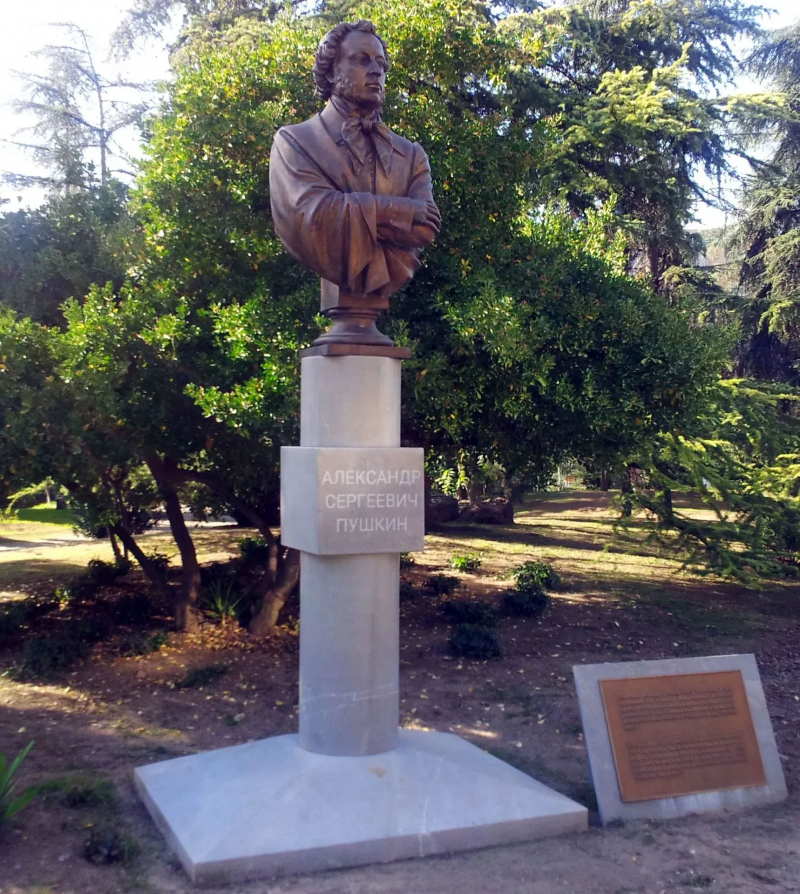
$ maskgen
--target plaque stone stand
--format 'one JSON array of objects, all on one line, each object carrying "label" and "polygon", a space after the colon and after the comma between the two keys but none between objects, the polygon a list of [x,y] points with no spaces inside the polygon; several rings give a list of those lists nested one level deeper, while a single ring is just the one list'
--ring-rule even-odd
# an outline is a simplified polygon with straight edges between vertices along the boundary
[{"label": "plaque stone stand", "polygon": [[210,884],[417,857],[519,841],[587,828],[587,809],[454,735],[421,730],[398,730],[399,614],[399,552],[423,546],[422,450],[400,448],[400,367],[407,350],[391,346],[324,343],[305,352],[302,360],[301,447],[282,450],[282,536],[284,544],[301,549],[300,735],[285,735],[137,768],[136,783],[142,798],[194,882]]}]

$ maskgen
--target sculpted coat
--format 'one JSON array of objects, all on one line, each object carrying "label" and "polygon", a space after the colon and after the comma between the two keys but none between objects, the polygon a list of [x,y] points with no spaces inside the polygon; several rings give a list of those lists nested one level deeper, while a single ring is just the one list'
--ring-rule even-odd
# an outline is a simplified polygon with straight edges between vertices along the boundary
[{"label": "sculpted coat", "polygon": [[362,129],[362,123],[330,101],[321,113],[300,124],[283,127],[276,134],[270,155],[270,184],[272,211],[276,232],[287,250],[299,261],[347,293],[385,299],[411,279],[420,265],[418,255],[435,237],[435,230],[418,221],[420,207],[433,202],[429,161],[421,146],[390,131],[375,114],[371,129]]}]

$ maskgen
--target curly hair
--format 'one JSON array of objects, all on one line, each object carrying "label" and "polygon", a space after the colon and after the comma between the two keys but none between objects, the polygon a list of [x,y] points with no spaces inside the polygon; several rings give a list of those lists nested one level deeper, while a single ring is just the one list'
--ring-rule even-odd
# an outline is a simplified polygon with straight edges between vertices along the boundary
[{"label": "curly hair", "polygon": [[381,42],[388,63],[388,47],[385,41],[377,34],[374,24],[367,20],[360,20],[354,23],[342,23],[336,26],[323,37],[316,52],[313,68],[313,76],[317,92],[325,102],[332,95],[332,85],[329,79],[339,52],[339,46],[348,33],[356,31],[372,34]]}]

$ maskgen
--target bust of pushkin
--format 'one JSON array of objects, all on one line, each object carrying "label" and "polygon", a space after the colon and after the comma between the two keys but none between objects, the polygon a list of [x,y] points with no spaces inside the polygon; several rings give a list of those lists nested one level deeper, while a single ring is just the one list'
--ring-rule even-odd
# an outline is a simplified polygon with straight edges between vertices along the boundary
[{"label": "bust of pushkin", "polygon": [[326,104],[323,110],[305,122],[281,128],[276,134],[271,151],[269,172],[272,215],[276,231],[286,249],[302,264],[316,272],[322,279],[322,311],[333,319],[333,327],[314,344],[337,343],[392,345],[392,341],[378,331],[374,323],[379,312],[388,308],[388,297],[410,281],[420,266],[419,253],[433,241],[442,219],[433,199],[429,161],[421,146],[392,132],[381,120],[389,62],[387,46],[369,20],[337,25],[320,42],[312,69],[317,91]]}]

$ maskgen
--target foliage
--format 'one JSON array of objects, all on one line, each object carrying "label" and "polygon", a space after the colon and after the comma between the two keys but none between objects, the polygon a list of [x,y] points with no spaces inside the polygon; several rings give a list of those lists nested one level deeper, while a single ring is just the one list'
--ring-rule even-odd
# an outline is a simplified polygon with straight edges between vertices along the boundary
[{"label": "foliage", "polygon": [[412,567],[416,564],[415,558],[409,552],[405,552],[400,554],[400,570],[406,570]]},{"label": "foliage", "polygon": [[57,44],[44,46],[35,55],[45,62],[37,74],[19,74],[28,98],[11,103],[15,111],[35,115],[35,123],[25,129],[32,132],[37,141],[18,144],[32,151],[39,164],[50,171],[49,175],[6,175],[13,182],[23,185],[42,185],[66,193],[89,186],[95,179],[94,162],[90,157],[96,150],[100,185],[107,186],[112,173],[110,166],[115,156],[123,156],[115,137],[120,132],[140,124],[146,107],[137,91],[142,85],[105,76],[96,65],[94,53],[88,33],[73,23],[59,23],[64,38]]},{"label": "foliage", "polygon": [[26,626],[38,616],[49,610],[51,606],[45,603],[38,603],[31,599],[25,599],[3,604],[0,608],[0,648],[17,643],[24,636]]},{"label": "foliage", "polygon": [[[659,523],[652,536],[674,549],[676,543],[686,551],[687,563],[700,571],[711,571],[750,582],[762,577],[797,577],[800,572],[800,451],[800,392],[786,385],[742,380],[722,380],[691,431],[663,434],[650,454],[639,457],[649,477],[649,489],[635,492],[633,502],[648,511]],[[683,514],[674,504],[673,494],[684,494],[701,502],[712,514],[713,521],[698,520]]]},{"label": "foliage", "polygon": [[269,561],[269,552],[270,546],[267,540],[262,537],[244,537],[239,542],[239,548],[242,558],[253,563],[263,563]]},{"label": "foliage", "polygon": [[38,323],[61,326],[64,322],[62,306],[70,297],[82,298],[92,286],[111,282],[116,290],[120,288],[125,278],[126,261],[136,243],[135,228],[126,211],[127,192],[118,182],[112,182],[107,186],[50,195],[41,207],[35,210],[21,210],[0,214],[0,304]]},{"label": "foliage", "polygon": [[228,667],[223,664],[220,663],[196,668],[191,670],[180,680],[175,684],[175,688],[181,689],[186,688],[200,688],[209,685],[214,682],[222,676],[228,671]]},{"label": "foliage", "polygon": [[114,806],[117,799],[117,793],[111,780],[83,775],[76,775],[48,780],[37,789],[45,800],[56,798],[66,807],[72,809],[81,809]]},{"label": "foliage", "polygon": [[399,598],[400,602],[406,602],[415,600],[420,594],[420,590],[410,581],[401,580],[399,586]]},{"label": "foliage", "polygon": [[143,593],[126,594],[115,600],[108,605],[108,613],[115,623],[123,625],[142,625],[148,623],[155,612],[155,607],[149,597]]},{"label": "foliage", "polygon": [[499,616],[495,606],[488,602],[477,600],[449,600],[441,604],[441,611],[450,623],[475,625],[487,627],[491,627],[497,624]]},{"label": "foliage", "polygon": [[114,583],[119,577],[127,575],[131,568],[131,562],[123,558],[116,562],[112,563],[97,559],[90,560],[87,566],[87,575],[93,583],[99,587],[108,586]]},{"label": "foliage", "polygon": [[547,593],[542,589],[532,584],[523,589],[514,589],[507,592],[503,598],[503,610],[506,614],[522,617],[531,617],[541,615],[548,606],[549,600]]},{"label": "foliage", "polygon": [[548,563],[535,560],[531,560],[524,563],[513,570],[512,575],[515,580],[517,590],[523,592],[529,589],[550,589],[558,587],[561,582],[561,578],[552,566]]},{"label": "foliage", "polygon": [[223,624],[237,620],[241,611],[243,598],[237,587],[235,582],[231,580],[218,579],[213,582],[203,594],[201,601],[202,608],[209,617]]},{"label": "foliage", "polygon": [[480,557],[474,554],[468,554],[460,555],[456,554],[451,557],[450,563],[451,567],[458,571],[467,572],[472,572],[476,571],[481,567],[482,561]]},{"label": "foliage", "polygon": [[798,362],[800,358],[800,148],[800,23],[790,27],[767,34],[748,60],[751,72],[763,80],[771,81],[785,96],[783,114],[773,116],[762,139],[771,151],[769,163],[761,167],[750,181],[745,198],[745,213],[740,235],[744,253],[740,278],[752,302],[745,319],[747,345],[739,364],[740,372],[762,378],[774,378],[798,384]]},{"label": "foliage", "polygon": [[502,650],[496,634],[493,630],[469,624],[461,624],[455,628],[448,642],[449,651],[456,657],[464,657],[479,660],[502,658]]},{"label": "foliage", "polygon": [[462,580],[454,576],[438,573],[428,577],[426,583],[427,588],[435,595],[439,596],[448,595],[454,590],[462,586]]},{"label": "foliage", "polygon": [[140,849],[135,841],[127,834],[114,827],[102,824],[92,828],[84,845],[83,855],[89,862],[99,865],[106,865],[129,862],[139,854]]},{"label": "foliage", "polygon": [[35,743],[32,741],[23,748],[9,764],[5,754],[0,751],[0,829],[9,824],[15,815],[29,803],[33,800],[37,793],[36,787],[30,787],[20,792],[15,776],[25,758]]},{"label": "foliage", "polygon": [[150,654],[158,651],[169,642],[169,634],[165,631],[159,631],[150,634],[139,632],[120,637],[117,646],[119,654],[123,657],[135,657]]},{"label": "foliage", "polygon": [[22,677],[48,678],[61,671],[68,669],[77,661],[85,657],[93,644],[108,637],[111,632],[110,624],[104,617],[100,616],[87,620],[72,620],[61,623],[57,632],[48,636],[38,636],[26,638],[20,671]]}]

